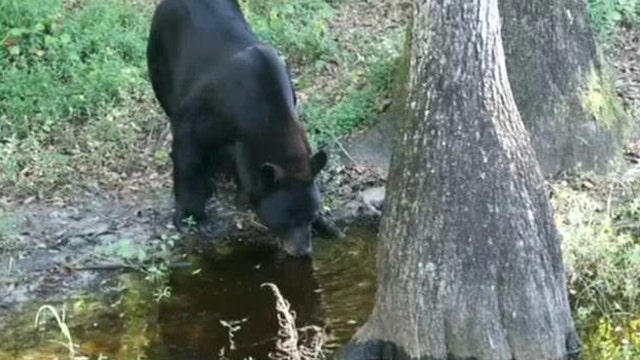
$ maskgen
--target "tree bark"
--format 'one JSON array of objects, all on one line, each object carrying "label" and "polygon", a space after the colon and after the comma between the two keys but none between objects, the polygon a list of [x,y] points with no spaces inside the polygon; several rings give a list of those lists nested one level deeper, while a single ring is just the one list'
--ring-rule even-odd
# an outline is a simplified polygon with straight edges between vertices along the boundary
[{"label": "tree bark", "polygon": [[526,128],[530,134],[533,146],[544,175],[551,176],[574,169],[589,170],[605,170],[620,152],[626,130],[631,122],[619,103],[612,80],[604,70],[602,58],[598,55],[584,0],[499,0],[499,8],[503,21],[502,32],[507,69],[515,100]]},{"label": "tree bark", "polygon": [[394,148],[381,227],[381,242],[378,255],[379,284],[375,306],[370,318],[337,357],[348,359],[562,359],[578,353],[580,347],[570,313],[558,234],[555,227],[541,172],[511,93],[504,60],[497,0],[419,0],[414,3],[406,109]]}]

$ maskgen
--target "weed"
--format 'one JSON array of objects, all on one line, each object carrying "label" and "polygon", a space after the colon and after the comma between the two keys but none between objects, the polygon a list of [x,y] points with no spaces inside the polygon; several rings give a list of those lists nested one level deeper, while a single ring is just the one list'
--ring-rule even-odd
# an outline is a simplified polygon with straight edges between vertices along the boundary
[{"label": "weed", "polygon": [[[233,351],[237,349],[234,338],[235,337],[235,333],[241,329],[241,324],[247,322],[248,318],[244,318],[240,320],[229,320],[231,321],[220,320],[220,324],[227,329],[228,335],[229,347],[229,351]],[[220,352],[224,354],[224,349],[221,349]]]},{"label": "weed", "polygon": [[[612,178],[598,180],[592,187],[596,189],[609,189],[605,193],[601,193],[578,190],[567,184],[555,185],[553,202],[556,210],[556,222],[563,238],[563,251],[569,277],[570,296],[576,322],[588,345],[588,353],[595,358],[626,358],[624,357],[610,357],[611,345],[627,351],[640,348],[639,336],[617,336],[636,331],[631,329],[632,325],[637,327],[638,313],[640,313],[640,199],[639,179],[624,181],[616,180],[612,174]],[[617,328],[616,336],[612,338],[609,327]]]},{"label": "weed", "polygon": [[321,58],[325,58],[336,50],[328,28],[328,21],[332,15],[333,9],[323,0],[300,0],[296,1],[278,0],[267,2],[256,0],[240,0],[243,10],[254,31],[264,40],[273,45],[286,55],[290,63],[296,66],[302,66],[306,64],[312,64]]},{"label": "weed", "polygon": [[171,288],[167,285],[170,268],[173,248],[179,237],[176,235],[169,236],[163,235],[159,238],[150,240],[142,244],[137,243],[130,239],[122,239],[107,249],[106,248],[107,255],[114,255],[122,260],[126,266],[144,274],[146,280],[154,286],[153,295],[154,299],[158,302],[171,298]]},{"label": "weed", "polygon": [[[86,0],[72,11],[65,8],[62,0],[7,0],[0,4],[2,16],[0,31],[3,81],[7,84],[0,95],[2,111],[0,151],[3,174],[2,187],[10,186],[28,195],[48,193],[69,183],[72,177],[80,175],[100,179],[120,173],[126,159],[139,152],[134,150],[149,130],[148,116],[132,120],[130,110],[124,110],[127,104],[131,110],[150,99],[144,57],[148,17],[123,0]],[[105,167],[114,170],[105,174]]]},{"label": "weed", "polygon": [[636,0],[588,0],[588,5],[589,13],[593,27],[600,34],[606,34],[610,33],[618,26],[625,23],[639,25],[640,23],[640,2]]},{"label": "weed", "polygon": [[75,351],[76,346],[73,341],[70,331],[65,321],[65,317],[66,313],[64,306],[60,314],[52,305],[43,305],[37,311],[34,324],[37,329],[40,326],[42,317],[46,310],[54,317],[61,333],[65,339],[65,342],[63,342],[52,340],[51,342],[60,344],[68,349],[69,353],[69,360],[84,360],[88,358],[81,356],[77,356]]}]

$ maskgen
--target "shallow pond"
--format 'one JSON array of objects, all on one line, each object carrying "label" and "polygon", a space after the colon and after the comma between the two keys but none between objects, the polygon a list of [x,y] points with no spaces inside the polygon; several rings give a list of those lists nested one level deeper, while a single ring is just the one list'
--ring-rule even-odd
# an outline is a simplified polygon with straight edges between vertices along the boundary
[{"label": "shallow pond", "polygon": [[[217,246],[206,254],[189,259],[192,266],[175,270],[170,276],[171,294],[170,300],[159,303],[154,300],[156,290],[140,274],[126,275],[118,279],[118,286],[106,283],[103,288],[112,287],[113,296],[108,296],[106,301],[97,301],[90,296],[76,297],[66,303],[69,315],[67,320],[78,354],[86,355],[88,359],[196,360],[201,359],[267,359],[274,346],[278,330],[274,295],[263,283],[275,283],[297,314],[296,326],[316,325],[323,327],[327,335],[325,349],[332,350],[347,342],[359,326],[364,323],[373,306],[376,284],[375,256],[376,242],[373,229],[354,228],[348,232],[348,238],[341,240],[315,239],[313,258],[305,260],[282,257],[274,248],[251,245]],[[69,353],[63,345],[51,341],[66,341],[52,320],[47,322],[46,331],[35,331],[34,318],[40,304],[30,304],[19,313],[4,316],[1,324],[0,359],[29,359],[40,360],[69,359]],[[621,318],[601,318],[583,319],[581,332],[585,359],[637,359],[640,342],[640,317],[632,316]],[[233,332],[232,347],[226,323],[238,327]],[[63,304],[55,304],[59,310]]]},{"label": "shallow pond", "polygon": [[[274,296],[271,290],[260,285],[267,282],[276,284],[297,315],[296,323],[298,327],[313,325],[324,327],[327,337],[326,348],[332,349],[348,341],[359,326],[365,322],[373,305],[376,283],[375,256],[375,235],[365,229],[352,229],[344,240],[315,239],[313,259],[296,259],[281,256],[274,248],[251,245],[221,246],[206,254],[190,259],[192,266],[175,270],[170,277],[171,299],[157,304],[153,298],[153,290],[138,275],[130,275],[124,278],[125,295],[116,303],[107,306],[80,299],[68,306],[74,310],[69,320],[71,334],[81,353],[97,359],[100,354],[111,359],[217,359],[222,352],[228,359],[264,359],[273,351],[278,329]],[[0,359],[51,359],[68,357],[69,352],[62,346],[48,341],[62,339],[51,322],[50,331],[37,333],[33,327],[34,309],[22,311],[30,317],[4,329],[3,341],[0,345]],[[233,350],[230,345],[229,332],[223,323],[240,325],[233,333]]]}]

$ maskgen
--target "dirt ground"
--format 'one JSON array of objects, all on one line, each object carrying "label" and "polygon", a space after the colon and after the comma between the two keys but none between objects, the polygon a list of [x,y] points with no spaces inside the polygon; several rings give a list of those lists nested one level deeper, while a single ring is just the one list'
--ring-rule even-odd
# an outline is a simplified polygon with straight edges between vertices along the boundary
[{"label": "dirt ground", "polygon": [[[19,310],[21,305],[34,298],[43,303],[64,299],[79,291],[90,289],[100,290],[99,284],[116,272],[129,270],[130,265],[122,256],[123,247],[154,254],[153,243],[178,234],[171,222],[173,201],[169,182],[160,187],[126,195],[115,192],[96,193],[66,200],[62,205],[40,203],[12,204],[3,208],[0,271],[0,307],[4,310]],[[177,261],[181,255],[204,251],[220,240],[274,242],[274,238],[268,235],[246,210],[236,205],[233,186],[223,181],[217,194],[208,204],[207,211],[213,225],[211,232],[182,237],[170,255]],[[337,167],[323,175],[323,181],[333,184],[328,195],[339,202],[339,211],[332,211],[328,216],[342,225],[353,219],[375,215],[362,205],[358,197],[359,191],[382,184],[381,172],[369,167],[348,165]]]}]

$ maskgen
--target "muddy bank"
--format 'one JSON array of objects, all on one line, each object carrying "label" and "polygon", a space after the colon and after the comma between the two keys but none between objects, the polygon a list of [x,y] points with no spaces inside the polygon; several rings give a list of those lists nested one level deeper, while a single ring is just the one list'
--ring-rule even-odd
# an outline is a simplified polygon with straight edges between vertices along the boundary
[{"label": "muddy bank", "polygon": [[[169,277],[172,297],[156,302],[157,289],[138,272],[114,276],[100,285],[101,294],[85,293],[52,304],[59,313],[66,308],[66,323],[69,327],[73,343],[77,345],[76,354],[95,359],[102,355],[118,359],[186,359],[224,358],[228,359],[265,358],[274,348],[278,332],[276,297],[263,283],[276,283],[281,294],[290,302],[292,310],[296,312],[296,324],[303,336],[322,335],[324,349],[329,351],[345,342],[366,319],[372,307],[376,287],[375,254],[375,233],[368,228],[351,228],[344,240],[316,239],[313,259],[283,257],[270,246],[254,244],[218,245],[199,255],[191,255],[186,258],[192,265],[172,270]],[[36,330],[33,320],[41,301],[26,303],[21,312],[6,313],[1,326],[6,339],[0,346],[0,359],[50,359],[66,357],[66,349],[58,344],[48,344],[52,340],[65,340],[51,317]],[[230,339],[230,326],[234,334]]]},{"label": "muddy bank", "polygon": [[[251,242],[275,247],[275,240],[243,205],[236,203],[235,187],[223,178],[218,183],[218,193],[208,202],[207,211],[213,225],[210,232],[179,237],[171,222],[173,202],[169,180],[161,186],[142,193],[96,193],[70,199],[63,204],[44,204],[38,203],[4,204],[0,224],[2,232],[0,267],[0,305],[4,312],[18,310],[22,304],[34,299],[42,303],[64,299],[78,291],[100,292],[100,283],[120,272],[132,270],[136,262],[130,260],[161,261],[171,264],[180,264],[187,255],[207,252],[213,246],[221,242]],[[347,161],[339,161],[340,156],[334,156],[333,166],[322,176],[321,183],[326,198],[325,214],[343,229],[355,220],[376,224],[378,212],[363,203],[361,192],[384,183],[384,164],[363,161],[358,157],[357,164]],[[162,248],[168,238],[175,244],[171,249]],[[153,259],[160,256],[170,259]]]}]

